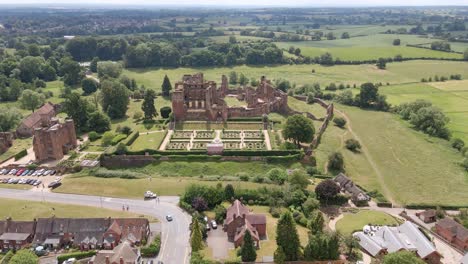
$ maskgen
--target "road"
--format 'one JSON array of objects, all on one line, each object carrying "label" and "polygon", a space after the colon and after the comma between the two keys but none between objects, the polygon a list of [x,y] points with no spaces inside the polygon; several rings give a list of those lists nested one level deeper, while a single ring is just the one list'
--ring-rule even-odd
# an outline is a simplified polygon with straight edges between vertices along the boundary
[{"label": "road", "polygon": [[[157,259],[169,264],[172,263],[189,263],[189,255],[190,251],[189,238],[189,226],[192,218],[177,206],[179,199],[177,196],[161,196],[158,204],[155,200],[148,200],[150,201],[127,199],[82,195],[53,193],[45,192],[35,192],[24,190],[4,189],[0,188],[0,197],[5,198],[38,201],[43,201],[56,203],[80,205],[99,207],[116,210],[122,210],[122,205],[128,205],[130,209],[129,211],[152,216],[160,219],[162,226],[161,249]],[[171,214],[174,219],[172,222],[167,222],[165,218],[166,214]]]}]

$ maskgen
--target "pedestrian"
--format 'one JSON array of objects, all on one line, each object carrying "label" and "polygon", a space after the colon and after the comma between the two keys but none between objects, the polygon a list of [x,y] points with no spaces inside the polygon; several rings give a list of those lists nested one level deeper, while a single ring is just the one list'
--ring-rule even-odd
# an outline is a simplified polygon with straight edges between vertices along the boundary
[{"label": "pedestrian", "polygon": [[122,210],[125,211],[125,207],[126,206],[122,205]]},{"label": "pedestrian", "polygon": [[129,207],[128,204],[126,208],[127,210],[128,211],[129,211]]}]

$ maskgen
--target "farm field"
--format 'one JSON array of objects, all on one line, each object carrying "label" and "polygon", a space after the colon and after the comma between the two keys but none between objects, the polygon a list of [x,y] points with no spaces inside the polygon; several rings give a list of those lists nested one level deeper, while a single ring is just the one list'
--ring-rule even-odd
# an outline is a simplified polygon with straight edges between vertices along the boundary
[{"label": "farm field", "polygon": [[[214,186],[221,181],[200,181],[195,178],[179,177],[153,177],[151,181],[147,178],[143,179],[131,179],[133,180],[114,178],[102,178],[87,176],[80,176],[68,176],[63,179],[63,185],[55,189],[54,192],[63,193],[68,193],[94,195],[113,197],[142,198],[145,191],[150,190],[160,195],[181,195],[189,184],[199,183],[210,186]],[[264,186],[273,186],[262,184],[249,182],[235,181],[222,181],[223,184],[231,184],[236,188],[244,188],[255,189]],[[177,166],[176,162],[171,164]]]},{"label": "farm field", "polygon": [[391,104],[396,105],[407,102],[415,101],[417,99],[423,99],[431,102],[442,110],[450,119],[448,126],[452,132],[454,137],[462,138],[465,142],[468,141],[468,80],[463,80],[461,81],[453,81],[429,83],[421,83],[390,86],[384,86],[380,88],[381,93],[385,94]]},{"label": "farm field", "polygon": [[115,217],[142,217],[142,215],[126,212],[93,207],[55,203],[26,201],[1,198],[0,201],[0,218],[3,219],[10,217],[14,220],[26,220],[31,221],[32,219],[52,217],[52,216],[61,217],[77,217],[81,218],[92,217],[100,218]]},{"label": "farm field", "polygon": [[[353,132],[358,136],[361,143],[371,157],[371,161],[359,157],[351,161],[352,165],[345,159],[345,170],[351,168],[349,175],[359,184],[367,189],[371,189],[377,182],[382,193],[388,193],[398,204],[435,204],[461,206],[465,206],[468,199],[468,176],[458,164],[462,159],[459,153],[450,147],[450,142],[427,136],[410,128],[409,124],[401,120],[394,114],[371,111],[367,111],[352,107],[337,105],[338,109],[344,112],[350,120]],[[367,174],[370,162],[377,168],[378,172]],[[326,133],[321,145],[327,145],[331,139],[326,137],[334,135]],[[363,154],[353,154],[341,147],[343,153],[347,152],[354,156],[362,156]],[[339,146],[339,140],[333,137],[334,146]]]},{"label": "farm field", "polygon": [[[354,84],[358,85],[365,82],[378,82],[394,84],[413,82],[418,82],[423,78],[436,75],[462,74],[465,78],[468,77],[468,64],[464,62],[442,61],[424,61],[418,60],[398,63],[387,63],[387,70],[379,70],[373,65],[339,65],[331,67],[327,67],[318,65],[290,65],[248,66],[246,65],[229,67],[184,68],[160,68],[138,69],[128,69],[124,70],[123,74],[138,80],[138,84],[161,92],[160,86],[166,73],[173,83],[181,79],[184,74],[193,74],[199,72],[203,72],[206,79],[221,83],[221,75],[227,75],[232,71],[243,73],[249,78],[254,78],[258,79],[264,75],[271,80],[283,78],[288,80],[292,83],[298,85],[317,83],[324,85],[334,82],[353,85]],[[156,104],[159,109],[160,106],[157,100]],[[316,73],[311,73],[313,68]]]},{"label": "farm field", "polygon": [[339,220],[336,224],[336,230],[345,235],[350,234],[356,231],[361,230],[364,226],[369,224],[376,225],[397,225],[398,221],[392,216],[383,212],[367,210],[361,210],[355,214],[351,213],[345,213],[343,218]]}]

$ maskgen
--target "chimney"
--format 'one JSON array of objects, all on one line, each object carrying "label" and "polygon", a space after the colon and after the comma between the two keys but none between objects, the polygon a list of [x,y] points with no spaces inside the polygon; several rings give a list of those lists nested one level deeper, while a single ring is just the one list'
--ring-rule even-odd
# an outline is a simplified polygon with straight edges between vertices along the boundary
[{"label": "chimney", "polygon": [[123,257],[120,257],[120,262],[118,263],[123,264],[124,264],[124,262]]},{"label": "chimney", "polygon": [[106,264],[110,264],[110,261],[109,256],[106,256],[105,264],[106,262]]}]

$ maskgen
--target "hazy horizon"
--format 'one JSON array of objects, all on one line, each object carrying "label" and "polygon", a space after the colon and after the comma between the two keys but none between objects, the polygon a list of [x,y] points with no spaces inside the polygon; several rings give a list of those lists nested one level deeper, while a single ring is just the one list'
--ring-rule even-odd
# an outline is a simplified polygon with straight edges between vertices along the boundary
[{"label": "hazy horizon", "polygon": [[58,6],[62,5],[66,6],[70,5],[77,6],[140,6],[182,7],[247,7],[251,6],[256,7],[355,7],[364,7],[394,6],[468,6],[466,0],[450,0],[446,1],[441,5],[439,0],[412,0],[408,1],[400,0],[379,0],[375,1],[369,0],[357,0],[352,2],[340,0],[330,0],[325,2],[313,0],[297,0],[293,2],[286,0],[226,0],[222,2],[215,0],[200,0],[196,2],[188,0],[174,0],[169,2],[165,1],[137,0],[132,1],[124,0],[102,0],[98,1],[86,0],[79,1],[79,0],[46,1],[36,0],[0,0],[0,5],[11,5],[26,6],[30,5],[37,6]]}]

